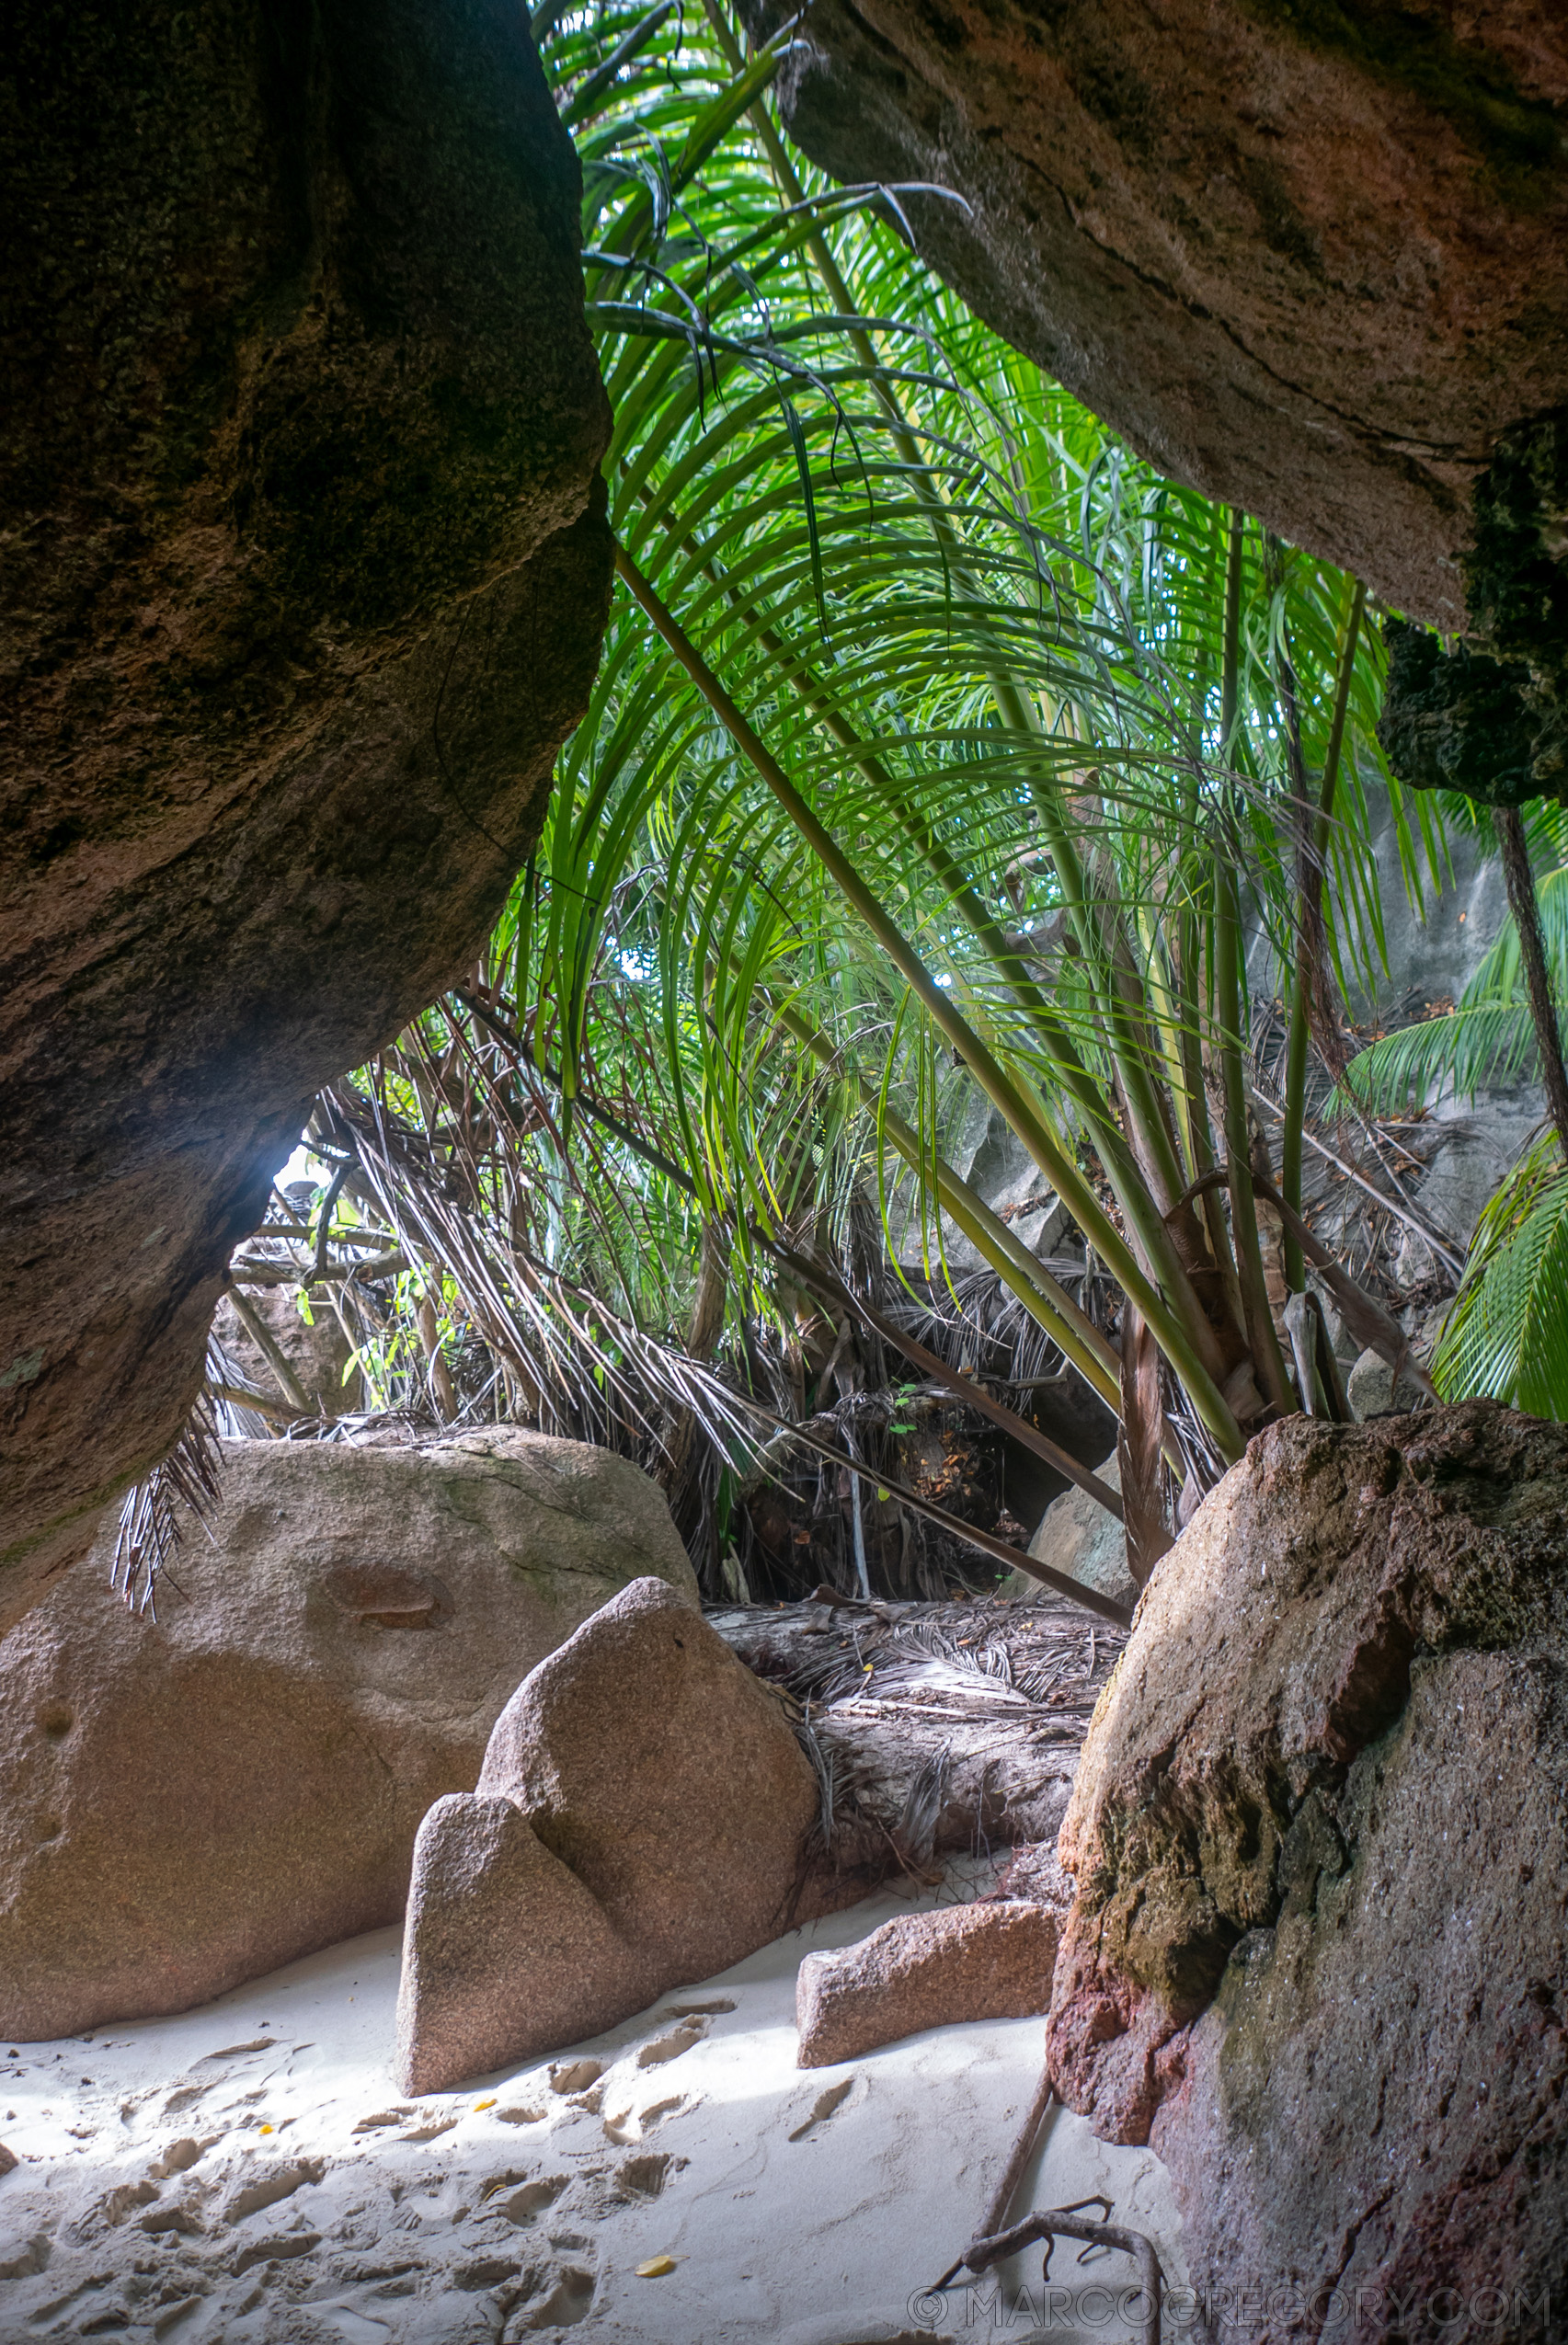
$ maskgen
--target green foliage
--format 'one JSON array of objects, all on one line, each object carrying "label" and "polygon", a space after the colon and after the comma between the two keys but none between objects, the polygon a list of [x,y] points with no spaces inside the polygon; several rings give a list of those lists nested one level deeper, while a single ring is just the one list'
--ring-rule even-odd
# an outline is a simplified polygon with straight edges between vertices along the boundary
[{"label": "green foliage", "polygon": [[[1345,1074],[1350,1096],[1374,1113],[1402,1112],[1413,1100],[1418,1105],[1446,1090],[1471,1099],[1485,1087],[1511,1084],[1532,1076],[1539,1064],[1514,923],[1510,917],[1451,1012],[1384,1036],[1352,1061]],[[1552,871],[1538,881],[1538,900],[1544,946],[1556,996],[1568,1008],[1568,866]]]},{"label": "green foliage", "polygon": [[[1546,1417],[1568,1415],[1568,1191],[1554,1135],[1539,1140],[1511,1171],[1483,1213],[1471,1242],[1465,1275],[1433,1365],[1434,1380],[1448,1398],[1487,1393]],[[1447,1092],[1471,1099],[1486,1087],[1516,1083],[1539,1073],[1539,1055],[1514,922],[1510,917],[1452,1012],[1385,1036],[1352,1061],[1345,1077],[1350,1096],[1374,1114],[1419,1106]],[[1537,898],[1543,944],[1561,1017],[1568,1004],[1568,867],[1559,867],[1537,881]],[[1556,808],[1535,825],[1539,849],[1561,855],[1564,842]]]},{"label": "green foliage", "polygon": [[1145,1319],[1192,1407],[1192,1440],[1213,1465],[1242,1439],[1220,1385],[1273,1329],[1225,1321],[1224,1223],[1181,1200],[1216,1154],[1203,1068],[1219,1064],[1245,1122],[1243,900],[1294,959],[1306,825],[1345,682],[1345,742],[1325,852],[1324,942],[1330,966],[1367,978],[1385,956],[1365,777],[1383,775],[1413,897],[1443,870],[1439,809],[1389,782],[1376,742],[1384,656],[1345,578],[1160,477],[960,305],[910,250],[896,189],[833,189],[791,161],[768,106],[780,48],[747,60],[716,0],[708,17],[604,6],[544,25],[544,64],[582,151],[589,305],[615,421],[606,475],[623,567],[589,713],[562,754],[544,834],[494,934],[482,990],[433,1009],[358,1086],[398,1123],[396,1149],[462,1203],[464,1303],[542,1387],[550,1314],[566,1292],[600,1298],[606,1376],[644,1327],[681,1344],[701,1305],[704,1241],[725,1233],[724,1353],[784,1389],[809,1305],[773,1273],[766,1243],[779,1234],[847,1245],[857,1198],[903,1217],[911,1181],[940,1272],[939,1198],[1023,1305],[1110,1398],[1117,1359],[1051,1278],[958,1184],[944,1158],[981,1083]]},{"label": "green foliage", "polygon": [[[1231,738],[1220,739],[1224,570],[1220,519],[1203,498],[1160,479],[934,282],[897,232],[897,194],[795,180],[756,103],[773,63],[738,73],[723,28],[610,10],[569,18],[545,45],[546,70],[580,120],[591,307],[617,423],[609,467],[615,530],[706,663],[1000,1063],[1058,1123],[1114,1126],[1128,1048],[1167,1075],[1182,1023],[1211,1028],[1209,1003],[1173,966],[1173,902],[1187,900],[1206,934],[1207,873],[1216,849],[1250,873],[1281,945],[1289,950],[1291,782],[1277,669],[1288,646],[1307,766],[1322,761],[1348,587],[1335,573],[1245,532],[1240,685]],[[496,967],[561,1076],[564,1127],[582,1092],[612,1105],[691,1176],[701,1214],[774,1228],[837,1206],[883,1156],[855,1079],[864,1075],[935,1151],[964,1094],[949,1051],[704,697],[620,592],[590,714],[562,758],[546,837],[497,935]],[[1368,635],[1352,677],[1346,813],[1331,840],[1330,951],[1347,967],[1378,965],[1382,926],[1359,795],[1381,692],[1381,650]],[[1104,951],[1057,934],[1087,864],[1140,989],[1166,1007],[1153,1044],[1117,1049]],[[833,1085],[780,1034],[786,1006],[829,1038],[847,1080]],[[1437,834],[1394,793],[1414,886]],[[1051,994],[1048,1031],[1021,998],[1007,946]],[[643,44],[612,86],[602,65],[640,26]],[[642,1204],[658,1184],[621,1165]]]},{"label": "green foliage", "polygon": [[1522,1158],[1486,1208],[1477,1228],[1463,1284],[1448,1317],[1434,1365],[1434,1378],[1447,1398],[1485,1393],[1545,1418],[1568,1418],[1568,1177],[1554,1132],[1542,1137]]}]

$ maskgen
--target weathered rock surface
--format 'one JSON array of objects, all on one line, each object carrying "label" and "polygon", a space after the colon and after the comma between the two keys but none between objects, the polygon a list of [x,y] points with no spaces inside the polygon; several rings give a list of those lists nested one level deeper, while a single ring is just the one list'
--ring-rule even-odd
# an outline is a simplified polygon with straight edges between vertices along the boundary
[{"label": "weathered rock surface", "polygon": [[898,1916],[853,1947],[803,1957],[797,1981],[798,2066],[834,2065],[925,2029],[962,2022],[1030,2016],[1048,2008],[1058,1945],[1057,1919],[1045,1905],[1001,1900]]},{"label": "weathered rock surface", "polygon": [[278,12],[257,0],[120,10],[25,0],[7,15],[0,358],[4,761],[0,789],[0,1630],[87,1544],[102,1504],[166,1450],[193,1397],[222,1274],[321,1083],[364,1058],[467,966],[537,832],[555,749],[586,704],[609,597],[610,549],[597,469],[610,425],[581,304],[578,161],[556,116],[521,9],[492,0]]},{"label": "weathered rock surface", "polygon": [[[1030,1541],[1030,1557],[1092,1586],[1131,1608],[1138,1601],[1139,1590],[1127,1566],[1125,1529],[1116,1517],[1083,1492],[1072,1487],[1050,1503]],[[998,1592],[1010,1600],[1037,1602],[1048,1593],[1041,1583],[1014,1571]],[[1115,1456],[1094,1469],[1099,1479],[1119,1493],[1121,1473]]]},{"label": "weathered rock surface", "polygon": [[403,1908],[416,1831],[430,1802],[476,1782],[491,1729],[518,1680],[621,1586],[653,1575],[694,1601],[696,1585],[661,1496],[635,1467],[600,1449],[500,1428],[413,1451],[263,1442],[225,1444],[222,1504],[210,1543],[193,1530],[158,1596],[158,1619],[131,1616],[109,1585],[111,1536],[0,1644],[0,2029],[10,2041],[52,2038],[108,2021],[185,2009],[317,1947],[395,1919]]},{"label": "weathered rock surface", "polygon": [[818,1811],[817,1780],[777,1702],[680,1594],[658,1580],[643,1579],[613,1597],[521,1683],[495,1724],[475,1794],[439,1800],[421,1826],[415,1852],[398,2016],[398,2074],[402,2090],[426,2094],[602,2030],[647,2004],[667,1987],[712,1975],[779,1933],[802,1875],[804,1845]]},{"label": "weathered rock surface", "polygon": [[[334,1310],[317,1290],[309,1323],[301,1315],[293,1289],[280,1287],[249,1290],[246,1299],[281,1351],[309,1404],[322,1416],[340,1416],[362,1406],[361,1375],[350,1364],[352,1347]],[[212,1330],[246,1385],[268,1398],[287,1401],[269,1362],[227,1295],[220,1301]]]},{"label": "weathered rock surface", "polygon": [[[1155,11],[1120,0],[816,0],[779,84],[788,126],[809,155],[841,180],[932,182],[964,198],[902,197],[923,255],[981,314],[1169,474],[1253,511],[1291,541],[1347,566],[1400,610],[1448,630],[1464,623],[1459,559],[1471,534],[1471,488],[1512,428],[1568,406],[1568,177],[1562,135],[1568,90],[1568,23],[1533,0],[1506,0],[1460,15],[1433,0],[1386,9],[1309,9],[1269,0],[1171,0]],[[790,13],[775,0],[750,0],[753,30],[772,29]]]},{"label": "weathered rock surface", "polygon": [[1079,1885],[1059,1963],[1047,2045],[1059,2092],[1112,2140],[1153,2143],[1175,2177],[1195,2288],[1261,2291],[1260,2339],[1290,2336],[1301,2299],[1337,2285],[1346,2304],[1446,2290],[1528,2292],[1558,2282],[1568,2225],[1568,1715],[1564,1703],[1568,1565],[1568,1431],[1478,1401],[1353,1428],[1289,1419],[1256,1438],[1158,1568],[1087,1741],[1060,1849]]}]

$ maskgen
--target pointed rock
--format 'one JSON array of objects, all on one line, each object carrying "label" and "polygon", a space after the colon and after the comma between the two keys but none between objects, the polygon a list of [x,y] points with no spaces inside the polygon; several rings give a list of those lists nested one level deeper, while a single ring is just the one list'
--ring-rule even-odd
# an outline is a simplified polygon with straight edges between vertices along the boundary
[{"label": "pointed rock", "polygon": [[417,1842],[399,2007],[398,2076],[404,2091],[429,2093],[595,2033],[642,2008],[667,1988],[713,1975],[784,1927],[818,1803],[815,1778],[777,1702],[690,1605],[662,1582],[643,1578],[615,1596],[525,1678],[495,1724],[475,1795],[441,1800],[425,1818]]}]

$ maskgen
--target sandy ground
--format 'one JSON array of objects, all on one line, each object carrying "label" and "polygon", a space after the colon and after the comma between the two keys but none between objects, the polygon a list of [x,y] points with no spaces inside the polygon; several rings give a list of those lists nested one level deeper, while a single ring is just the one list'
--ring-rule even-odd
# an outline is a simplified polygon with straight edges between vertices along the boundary
[{"label": "sandy ground", "polygon": [[[798,2071],[793,2015],[795,1967],[808,1947],[850,1943],[911,1902],[887,1893],[773,1944],[737,1967],[557,2057],[411,2104],[396,2096],[389,2068],[400,1933],[378,1931],[310,1958],[189,2014],[1,2053],[0,2137],[20,2161],[0,2182],[0,2339],[144,2336],[191,2345],[380,2345],[572,2333],[580,2345],[871,2345],[872,2339],[1074,2338],[1116,2345],[1137,2330],[1127,2259],[1106,2253],[1080,2270],[1071,2246],[1058,2247],[1047,2297],[1037,2249],[985,2288],[933,2298],[928,2286],[972,2233],[1039,2074],[1042,2021],[991,2022],[929,2032],[835,2069]],[[1150,2153],[1103,2146],[1078,2118],[1055,2110],[1013,2213],[1105,2194],[1117,2219],[1152,2236],[1172,2284],[1185,2282],[1178,2224],[1163,2171]],[[636,2266],[663,2257],[674,2270],[641,2278]]]}]

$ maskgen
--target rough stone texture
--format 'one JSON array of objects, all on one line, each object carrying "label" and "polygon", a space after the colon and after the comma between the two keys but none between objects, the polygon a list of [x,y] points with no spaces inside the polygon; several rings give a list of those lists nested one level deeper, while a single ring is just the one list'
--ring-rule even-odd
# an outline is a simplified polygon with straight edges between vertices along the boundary
[{"label": "rough stone texture", "polygon": [[[1030,1557],[1092,1586],[1131,1608],[1138,1602],[1139,1591],[1127,1567],[1125,1529],[1116,1517],[1083,1492],[1073,1486],[1050,1504],[1038,1525],[1028,1548]],[[998,1595],[1012,1600],[1038,1602],[1049,1593],[1041,1583],[1016,1570],[1002,1583]],[[1120,1467],[1115,1456],[1095,1469],[1098,1478],[1119,1493]]]},{"label": "rough stone texture", "polygon": [[0,1646],[0,2030],[13,2042],[190,2007],[314,1949],[395,1919],[403,1907],[415,1835],[431,1802],[476,1782],[490,1731],[518,1680],[627,1581],[655,1575],[694,1601],[696,1584],[661,1496],[632,1464],[598,1449],[510,1429],[462,1436],[420,1451],[263,1442],[227,1443],[213,1546],[193,1530],[158,1597],[158,1619],[131,1616],[108,1585],[112,1534]]},{"label": "rough stone texture", "polygon": [[1518,663],[1503,663],[1462,643],[1447,647],[1438,636],[1402,622],[1389,620],[1383,628],[1390,661],[1378,735],[1396,775],[1413,787],[1456,791],[1491,806],[1516,806],[1542,794],[1535,770],[1537,727],[1525,698],[1529,677]]},{"label": "rough stone texture", "polygon": [[[1290,0],[815,0],[779,85],[788,126],[809,155],[840,179],[935,182],[966,199],[903,198],[923,255],[990,322],[1167,473],[1254,512],[1291,541],[1347,566],[1401,611],[1449,629],[1464,621],[1459,558],[1470,537],[1471,486],[1509,429],[1568,402],[1568,177],[1562,133],[1568,90],[1568,22],[1536,0],[1501,0],[1459,13],[1435,0],[1351,9]],[[754,31],[790,14],[776,0],[749,0]]]},{"label": "rough stone texture", "polygon": [[23,0],[6,16],[0,258],[0,1125],[6,1137],[0,1173],[0,1628],[89,1541],[97,1509],[166,1449],[193,1396],[222,1274],[321,1083],[364,1058],[470,963],[539,827],[555,750],[585,706],[608,601],[610,550],[597,470],[610,424],[581,306],[578,164],[512,0],[326,0],[316,10],[227,0],[199,9]]},{"label": "rough stone texture", "polygon": [[805,1955],[797,1977],[798,2066],[819,2067],[849,2061],[882,2045],[931,2028],[967,2021],[1025,2017],[1047,2009],[1058,1948],[1058,1921],[1046,1905],[998,1900],[898,1916],[853,1947]]},{"label": "rough stone texture", "polygon": [[1255,1439],[1158,1568],[1087,1742],[1059,1849],[1079,1887],[1058,1968],[1047,2053],[1061,2098],[1113,2140],[1153,2143],[1175,2177],[1194,2287],[1262,2290],[1258,2339],[1290,2336],[1299,2298],[1336,2283],[1348,2293],[1535,2288],[1558,2282],[1568,2225],[1568,1722],[1563,1700],[1568,1557],[1568,1431],[1474,1401],[1356,1428],[1290,1418]]},{"label": "rough stone texture", "polygon": [[520,1685],[494,1726],[475,1794],[437,1802],[416,1843],[398,2016],[398,2077],[403,2091],[427,2094],[598,2031],[644,2007],[666,1988],[712,1975],[776,1935],[784,1924],[818,1807],[816,1779],[778,1704],[684,1598],[658,1580],[641,1579],[612,1598]]},{"label": "rough stone texture", "polygon": [[1568,413],[1533,418],[1502,440],[1474,492],[1474,539],[1464,562],[1469,616],[1485,653],[1440,643],[1389,622],[1390,668],[1379,732],[1395,773],[1418,787],[1458,789],[1485,805],[1514,806],[1548,792],[1568,803]]},{"label": "rough stone texture", "polygon": [[[361,1379],[357,1369],[349,1369],[352,1348],[333,1307],[317,1290],[309,1324],[300,1314],[294,1288],[251,1288],[246,1296],[281,1350],[308,1401],[324,1417],[350,1413],[362,1405]],[[284,1400],[270,1365],[226,1296],[219,1303],[212,1330],[245,1384],[269,1399]]]}]

